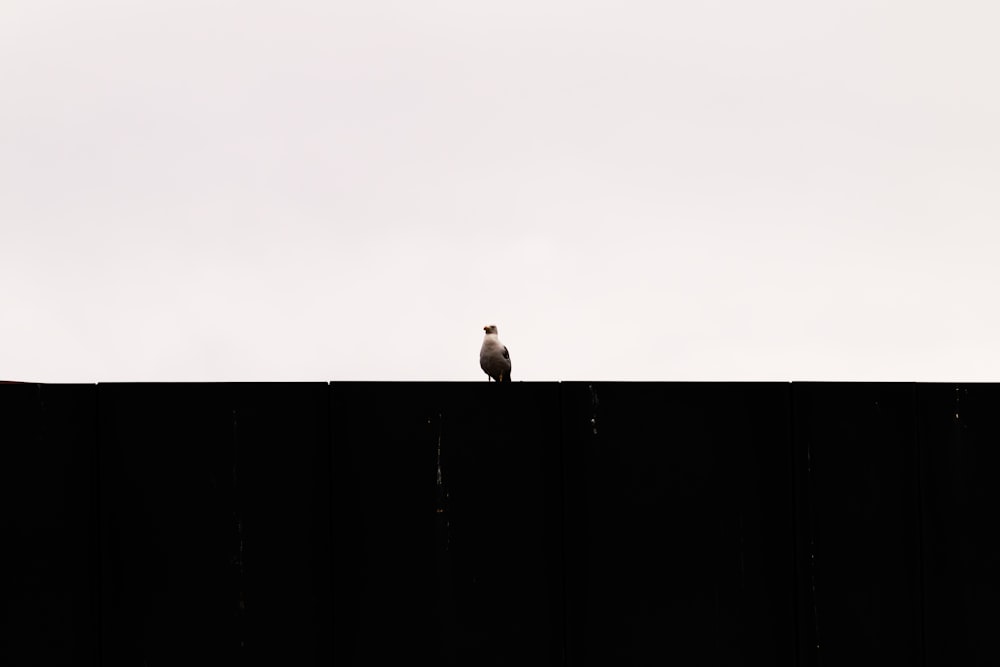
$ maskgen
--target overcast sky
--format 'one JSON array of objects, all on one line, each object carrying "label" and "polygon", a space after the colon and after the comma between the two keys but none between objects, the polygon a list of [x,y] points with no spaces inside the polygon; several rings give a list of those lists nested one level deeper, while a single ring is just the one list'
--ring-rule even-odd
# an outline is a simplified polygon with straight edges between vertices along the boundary
[{"label": "overcast sky", "polygon": [[696,2],[562,1],[139,1],[3,0],[0,14],[0,378],[49,382],[225,380],[486,380],[477,363],[483,325],[495,323],[512,356],[514,380],[1000,380],[1000,39],[1000,4],[993,2],[704,0]]}]

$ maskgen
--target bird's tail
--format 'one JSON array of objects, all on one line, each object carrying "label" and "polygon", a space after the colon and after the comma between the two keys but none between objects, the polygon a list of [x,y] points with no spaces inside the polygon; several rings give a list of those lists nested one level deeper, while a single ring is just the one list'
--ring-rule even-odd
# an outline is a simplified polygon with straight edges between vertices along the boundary
[{"label": "bird's tail", "polygon": [[500,382],[503,382],[508,383],[512,381],[508,372],[500,376]]}]

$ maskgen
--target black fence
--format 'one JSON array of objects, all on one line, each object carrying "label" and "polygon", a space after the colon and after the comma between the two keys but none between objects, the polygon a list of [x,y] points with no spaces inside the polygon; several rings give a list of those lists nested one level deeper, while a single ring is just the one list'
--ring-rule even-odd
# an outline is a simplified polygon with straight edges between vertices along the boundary
[{"label": "black fence", "polygon": [[845,664],[1000,665],[995,636],[1000,558],[993,535],[1000,506],[1000,385],[769,383],[482,383],[181,384],[0,385],[1,665],[376,665],[424,663],[451,665],[840,665]]}]

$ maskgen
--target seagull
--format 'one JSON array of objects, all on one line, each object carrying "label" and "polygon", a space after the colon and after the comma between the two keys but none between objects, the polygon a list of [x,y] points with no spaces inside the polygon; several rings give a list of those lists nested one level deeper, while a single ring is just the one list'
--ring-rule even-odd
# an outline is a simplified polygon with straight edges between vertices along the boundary
[{"label": "seagull", "polygon": [[480,366],[489,377],[488,381],[493,380],[500,382],[510,382],[511,361],[507,348],[498,340],[497,325],[488,325],[483,327],[485,334],[480,353]]}]

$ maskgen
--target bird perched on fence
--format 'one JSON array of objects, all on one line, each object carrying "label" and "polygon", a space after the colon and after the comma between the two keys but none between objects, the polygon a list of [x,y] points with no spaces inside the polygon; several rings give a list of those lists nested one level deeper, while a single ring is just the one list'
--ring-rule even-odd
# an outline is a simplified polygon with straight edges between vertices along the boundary
[{"label": "bird perched on fence", "polygon": [[510,382],[511,360],[507,349],[498,339],[497,325],[488,325],[483,327],[485,334],[480,353],[480,365],[484,372],[493,380],[500,382]]}]

